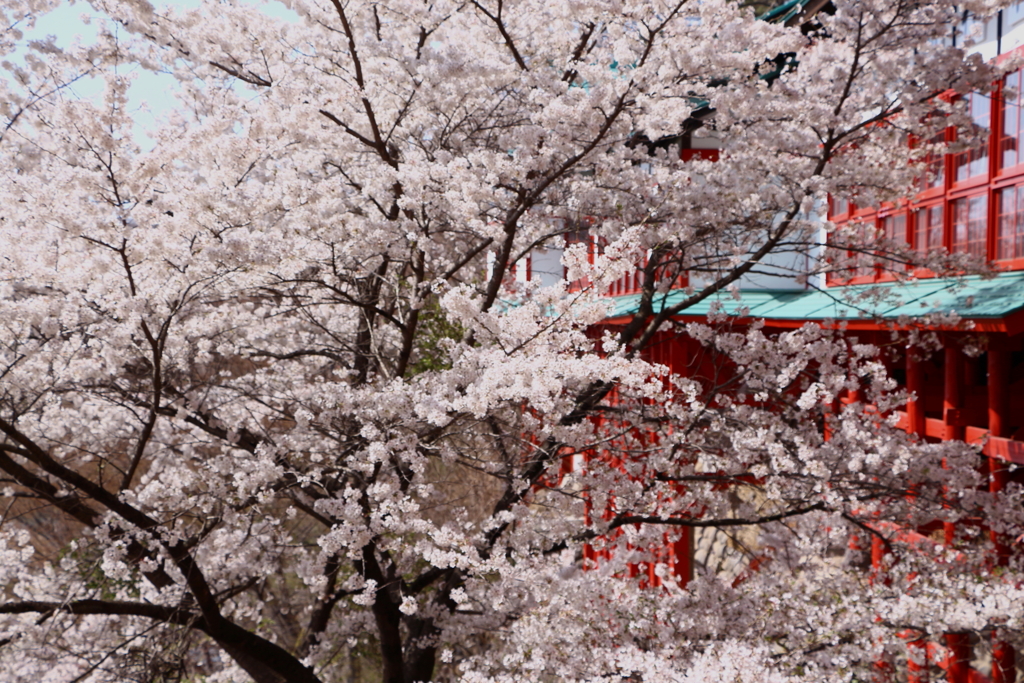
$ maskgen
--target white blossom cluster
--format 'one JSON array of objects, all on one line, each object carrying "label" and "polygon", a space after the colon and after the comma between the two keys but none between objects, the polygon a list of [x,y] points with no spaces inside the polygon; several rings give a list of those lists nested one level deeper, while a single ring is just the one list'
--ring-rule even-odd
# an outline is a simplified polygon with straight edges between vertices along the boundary
[{"label": "white blossom cluster", "polygon": [[[991,530],[1010,542],[1024,531],[1020,488],[989,494],[978,469],[978,451],[961,443],[927,444],[897,428],[893,414],[907,399],[886,376],[880,349],[818,325],[770,336],[761,325],[735,326],[723,312],[687,326],[677,316],[751,274],[771,255],[813,254],[821,227],[807,217],[831,193],[867,192],[879,201],[902,196],[913,181],[906,134],[931,138],[936,93],[985,87],[997,73],[942,41],[966,4],[947,0],[838,0],[809,30],[764,22],[732,0],[284,1],[295,20],[274,19],[246,2],[204,2],[194,9],[157,8],[143,0],[90,0],[107,21],[96,43],[59,49],[49,42],[23,45],[21,29],[54,3],[19,0],[0,15],[0,426],[0,672],[14,682],[185,680],[311,683],[359,680],[361,666],[383,681],[863,681],[879,660],[905,661],[906,633],[936,641],[945,632],[1018,635],[1024,610],[1019,560],[993,571]],[[685,527],[744,531],[730,546],[750,570],[727,576],[704,566],[683,586],[660,555]],[[175,76],[181,102],[144,150],[133,137],[126,64]],[[590,236],[565,249],[565,278],[553,287],[518,286],[513,268],[537,248],[558,248],[584,223]],[[724,144],[719,162],[682,162],[656,143],[691,132],[701,107]],[[644,261],[642,293],[626,322],[609,327],[606,286]],[[654,363],[651,348],[671,337],[691,339],[693,374]],[[669,308],[663,295],[678,273],[690,273],[689,298]],[[915,530],[944,522],[959,524],[954,545]],[[102,98],[78,99],[72,86],[81,77],[101,80]],[[863,557],[875,537],[887,544],[884,566],[870,570]],[[776,56],[790,53],[798,66],[764,79]],[[651,566],[659,587],[628,577],[637,566]],[[941,125],[967,123],[952,109]]]}]

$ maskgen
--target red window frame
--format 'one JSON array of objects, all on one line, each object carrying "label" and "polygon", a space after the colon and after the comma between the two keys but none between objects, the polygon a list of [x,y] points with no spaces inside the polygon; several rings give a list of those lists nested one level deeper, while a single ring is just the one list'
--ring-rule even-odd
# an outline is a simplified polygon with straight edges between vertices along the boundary
[{"label": "red window frame", "polygon": [[992,129],[993,117],[993,109],[998,109],[998,100],[991,94],[972,92],[965,96],[968,103],[968,110],[975,128],[980,131],[986,131],[981,142],[975,146],[953,155],[952,166],[949,170],[953,186],[957,188],[966,188],[985,183],[989,180],[992,156],[990,148],[994,137]]},{"label": "red window frame", "polygon": [[[1024,81],[1024,70],[1017,70],[1006,75],[1000,83],[996,93],[995,101],[998,105],[999,115],[996,119],[998,127],[998,141],[996,163],[1000,178],[1024,173],[1024,148],[1021,143],[1024,138],[1024,116],[1024,96],[1021,86]],[[1010,96],[1010,91],[1017,91]]]},{"label": "red window frame", "polygon": [[993,246],[994,259],[997,266],[1008,269],[1024,269],[1024,184],[1002,186],[994,191],[994,196],[996,201]]},{"label": "red window frame", "polygon": [[[889,207],[887,211],[880,212],[877,228],[881,237],[888,242],[894,243],[892,248],[909,247],[912,227],[911,212],[904,204],[897,207]],[[877,268],[876,279],[883,281],[895,279],[895,271],[904,270],[907,266],[895,260],[898,256],[893,252],[881,256],[877,261]]]},{"label": "red window frame", "polygon": [[944,204],[940,202],[914,207],[913,216],[913,247],[918,253],[925,254],[943,248],[945,228]]},{"label": "red window frame", "polygon": [[966,253],[983,258],[988,257],[988,237],[990,221],[989,210],[989,191],[956,198],[951,201],[950,237],[949,241],[951,253]]}]

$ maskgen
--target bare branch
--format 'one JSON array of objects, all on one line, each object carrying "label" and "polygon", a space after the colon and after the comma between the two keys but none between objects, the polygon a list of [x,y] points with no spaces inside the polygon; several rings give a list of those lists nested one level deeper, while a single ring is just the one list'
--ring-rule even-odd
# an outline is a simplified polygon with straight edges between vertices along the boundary
[{"label": "bare branch", "polygon": [[492,13],[477,0],[472,0],[472,5],[478,9],[496,25],[506,45],[509,49],[516,64],[523,71],[529,71],[528,67],[515,44],[515,42],[509,33],[502,16],[503,10],[503,0],[498,0],[497,9],[496,13]]}]

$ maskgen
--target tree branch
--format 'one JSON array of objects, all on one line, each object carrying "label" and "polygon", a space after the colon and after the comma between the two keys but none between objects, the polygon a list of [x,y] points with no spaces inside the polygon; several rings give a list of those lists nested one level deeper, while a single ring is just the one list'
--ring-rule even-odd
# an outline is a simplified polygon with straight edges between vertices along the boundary
[{"label": "tree branch", "polygon": [[[819,502],[812,505],[762,517],[701,520],[679,517],[668,517],[633,515],[621,515],[616,517],[608,524],[607,531],[629,524],[650,524],[672,526],[681,526],[695,528],[743,526],[760,525],[806,514],[810,512],[828,510],[824,502]],[[592,537],[601,534],[592,531]]]},{"label": "tree branch", "polygon": [[509,33],[502,17],[503,7],[503,0],[498,0],[497,12],[494,15],[476,0],[472,0],[472,4],[494,23],[498,29],[506,45],[509,49],[517,66],[523,71],[529,71],[528,67],[516,46],[514,41]]},{"label": "tree branch", "polygon": [[255,86],[264,87],[269,87],[273,85],[272,81],[258,75],[251,71],[247,71],[244,75],[241,71],[214,61],[209,61],[208,64],[238,79]]},{"label": "tree branch", "polygon": [[122,601],[112,601],[96,599],[84,599],[68,602],[24,601],[0,604],[0,614],[13,614],[36,613],[49,614],[61,612],[78,615],[140,616],[167,623],[202,628],[200,616],[180,606],[171,607],[149,603]]}]

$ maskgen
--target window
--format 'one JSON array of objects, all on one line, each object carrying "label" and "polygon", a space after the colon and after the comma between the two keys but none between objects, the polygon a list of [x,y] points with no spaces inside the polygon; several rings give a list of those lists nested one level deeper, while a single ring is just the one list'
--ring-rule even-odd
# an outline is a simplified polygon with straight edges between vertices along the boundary
[{"label": "window", "polygon": [[875,237],[878,233],[874,220],[870,219],[866,221],[855,221],[848,224],[851,231],[851,237],[847,244],[849,250],[848,254],[849,264],[848,268],[850,277],[855,278],[874,277],[876,273],[877,262],[872,248],[875,243]]},{"label": "window", "polygon": [[[1003,105],[1001,135],[999,147],[1000,153],[999,163],[1001,169],[1007,169],[1024,162],[1024,157],[1021,153],[1020,147],[1021,131],[1021,97],[1020,93],[1021,77],[1021,72],[1017,71],[1007,75],[1003,84]],[[1008,94],[1009,90],[1016,91]]]},{"label": "window", "polygon": [[883,219],[883,224],[885,239],[901,244],[907,243],[906,220],[906,215],[902,213],[894,215],[890,215]]},{"label": "window", "polygon": [[1004,34],[1009,29],[1024,21],[1024,2],[1016,2],[1004,10]]},{"label": "window", "polygon": [[996,22],[993,17],[988,20],[983,20],[975,14],[970,12],[965,12],[964,19],[959,29],[963,38],[962,46],[972,46],[991,41],[996,39]]},{"label": "window", "polygon": [[998,193],[998,212],[996,242],[996,258],[1002,260],[1020,258],[1024,258],[1024,186],[1002,188]]},{"label": "window", "polygon": [[1002,20],[1001,49],[1003,53],[1009,52],[1020,45],[1022,36],[1017,29],[1024,23],[1024,2],[1016,2],[1011,5],[1002,11]]},{"label": "window", "polygon": [[837,197],[833,197],[833,207],[832,216],[840,216],[849,213],[850,209],[849,199]]},{"label": "window", "polygon": [[954,165],[954,178],[957,183],[988,174],[988,155],[987,134],[990,124],[990,108],[991,101],[988,96],[977,93],[972,93],[966,97],[968,101],[968,110],[972,120],[972,126],[976,135],[982,138],[976,146],[955,156]]},{"label": "window", "polygon": [[914,247],[920,253],[925,254],[943,246],[943,206],[940,204],[917,210],[915,218],[914,235]]},{"label": "window", "polygon": [[953,217],[952,252],[965,253],[982,257],[986,257],[987,195],[983,194],[977,196],[956,200],[953,204]]},{"label": "window", "polygon": [[880,226],[884,239],[891,245],[879,252],[878,265],[887,271],[899,267],[898,256],[896,252],[899,248],[907,246],[907,215],[904,211],[899,213],[882,217]]},{"label": "window", "polygon": [[[924,192],[931,189],[944,187],[945,181],[945,155],[940,152],[932,152],[925,157],[923,165],[924,172],[920,180],[919,191]],[[945,141],[945,133],[940,133],[927,141],[929,144],[944,145]]]}]

